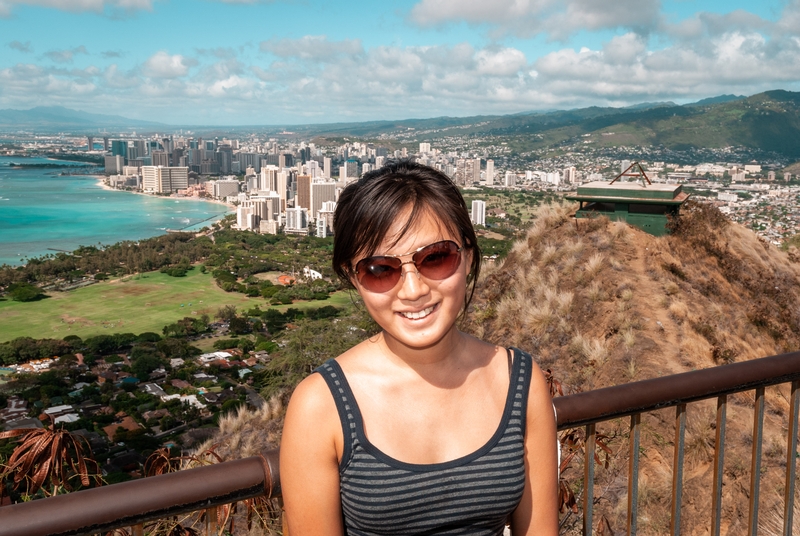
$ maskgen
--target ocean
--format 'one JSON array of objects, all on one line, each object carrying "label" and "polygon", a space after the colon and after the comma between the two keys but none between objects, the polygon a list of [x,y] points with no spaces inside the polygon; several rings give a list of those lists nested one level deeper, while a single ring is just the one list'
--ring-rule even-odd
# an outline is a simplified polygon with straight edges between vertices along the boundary
[{"label": "ocean", "polygon": [[[231,211],[223,204],[197,200],[154,197],[128,192],[102,189],[96,177],[76,175],[61,175],[67,168],[44,169],[40,168],[12,169],[10,163],[40,164],[61,164],[66,162],[43,158],[0,157],[0,264],[16,266],[26,263],[28,259],[62,251],[72,251],[82,245],[109,245],[125,240],[137,240],[164,234],[167,229],[198,229],[220,219]],[[80,170],[85,169],[82,163],[67,162]]]}]

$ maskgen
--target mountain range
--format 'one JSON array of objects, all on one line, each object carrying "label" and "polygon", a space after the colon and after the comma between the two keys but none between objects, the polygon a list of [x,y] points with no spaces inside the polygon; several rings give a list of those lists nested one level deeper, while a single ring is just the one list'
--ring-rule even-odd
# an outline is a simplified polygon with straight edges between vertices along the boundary
[{"label": "mountain range", "polygon": [[[773,90],[751,96],[722,95],[683,105],[667,102],[644,103],[623,108],[605,107],[589,107],[580,109],[483,116],[457,117],[285,126],[253,126],[236,128],[238,134],[246,130],[276,133],[289,128],[298,136],[315,136],[332,137],[351,136],[369,138],[413,133],[413,138],[420,141],[437,139],[446,136],[480,135],[506,137],[529,150],[581,139],[595,147],[644,146],[661,146],[670,149],[745,147],[775,153],[800,160],[800,93],[781,90]],[[96,132],[101,128],[113,132],[128,128],[164,130],[168,125],[111,115],[94,114],[60,107],[38,107],[30,110],[0,110],[0,129],[49,131]],[[213,127],[213,131],[226,132],[225,127]]]},{"label": "mountain range", "polygon": [[48,132],[57,131],[74,131],[81,132],[103,128],[108,129],[145,128],[162,128],[166,125],[161,123],[131,119],[116,115],[95,114],[58,106],[40,106],[28,110],[0,109],[0,129],[30,130],[30,129]]}]

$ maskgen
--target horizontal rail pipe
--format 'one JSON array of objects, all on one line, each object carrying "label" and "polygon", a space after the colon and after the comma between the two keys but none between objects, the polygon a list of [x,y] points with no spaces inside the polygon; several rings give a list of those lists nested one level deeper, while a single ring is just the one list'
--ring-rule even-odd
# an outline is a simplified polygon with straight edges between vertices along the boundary
[{"label": "horizontal rail pipe", "polygon": [[604,388],[586,392],[555,398],[554,403],[556,409],[558,430],[562,430],[686,403],[788,382],[800,378],[800,351],[725,365]]},{"label": "horizontal rail pipe", "polygon": [[[0,508],[0,536],[47,536],[88,535],[208,508],[262,495],[280,497],[280,482],[278,470],[278,450],[272,450],[255,457],[221,463],[72,493]],[[658,409],[800,379],[800,352],[796,352],[636,382],[555,398],[558,430],[562,430]]]},{"label": "horizontal rail pipe", "polygon": [[13,505],[0,508],[0,536],[57,536],[98,534],[113,529],[200,510],[262,495],[273,496],[279,495],[278,450],[272,450],[257,456],[110,485]]}]

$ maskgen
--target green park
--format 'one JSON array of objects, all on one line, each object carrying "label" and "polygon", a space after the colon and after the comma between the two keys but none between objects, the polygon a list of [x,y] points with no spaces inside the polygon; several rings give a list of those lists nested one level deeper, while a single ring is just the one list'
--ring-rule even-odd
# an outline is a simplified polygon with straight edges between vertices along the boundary
[{"label": "green park", "polygon": [[0,300],[0,343],[24,336],[35,338],[62,338],[72,334],[83,338],[94,335],[128,332],[128,333],[161,332],[164,326],[188,316],[197,317],[206,313],[212,319],[220,307],[231,305],[242,311],[258,306],[263,310],[273,307],[281,312],[290,307],[302,309],[324,305],[345,307],[351,304],[351,298],[346,291],[335,292],[325,301],[298,301],[289,305],[270,306],[269,301],[260,297],[250,297],[238,292],[227,292],[218,287],[212,274],[191,269],[185,277],[173,277],[157,271],[138,274],[101,282],[69,292],[48,292],[48,298],[30,302]]}]

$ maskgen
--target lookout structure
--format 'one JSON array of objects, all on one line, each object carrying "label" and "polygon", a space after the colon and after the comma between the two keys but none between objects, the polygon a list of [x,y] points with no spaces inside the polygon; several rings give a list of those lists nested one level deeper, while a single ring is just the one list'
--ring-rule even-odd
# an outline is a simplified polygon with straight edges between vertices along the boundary
[{"label": "lookout structure", "polygon": [[[638,162],[633,164],[611,181],[595,181],[579,186],[576,194],[564,197],[569,200],[577,201],[581,204],[575,215],[576,218],[587,218],[605,216],[612,220],[624,221],[652,235],[661,236],[668,234],[668,216],[677,216],[681,205],[688,199],[689,194],[682,192],[682,186],[671,184],[652,184],[641,166]],[[625,182],[616,182],[623,177],[635,177],[640,180]]]}]

